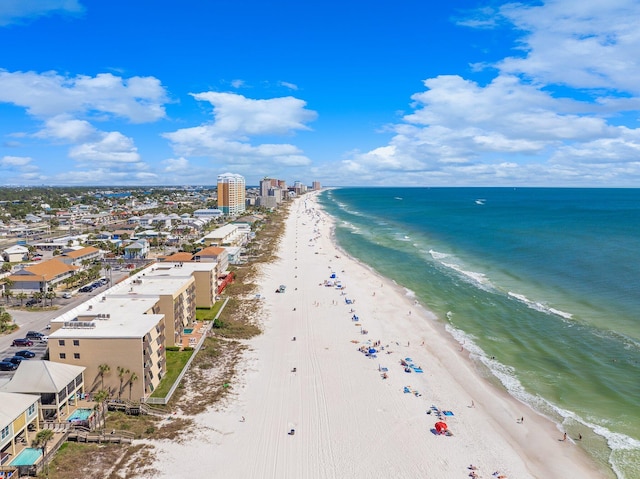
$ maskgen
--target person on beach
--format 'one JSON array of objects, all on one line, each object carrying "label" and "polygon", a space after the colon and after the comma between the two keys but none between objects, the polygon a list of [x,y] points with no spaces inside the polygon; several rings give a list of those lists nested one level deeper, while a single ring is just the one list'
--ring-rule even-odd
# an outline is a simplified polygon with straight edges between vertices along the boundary
[{"label": "person on beach", "polygon": [[562,441],[566,441],[567,437],[567,433],[565,432],[563,436],[563,437]]}]

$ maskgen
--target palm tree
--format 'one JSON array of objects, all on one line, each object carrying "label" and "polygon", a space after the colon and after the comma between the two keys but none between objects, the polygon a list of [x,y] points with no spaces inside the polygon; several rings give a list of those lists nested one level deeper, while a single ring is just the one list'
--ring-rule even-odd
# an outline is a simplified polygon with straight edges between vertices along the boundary
[{"label": "palm tree", "polygon": [[108,364],[104,363],[98,366],[100,379],[101,379],[101,388],[103,392],[104,390],[104,375],[110,371],[110,367]]},{"label": "palm tree", "polygon": [[129,400],[131,400],[132,392],[133,382],[137,380],[138,378],[137,374],[134,372],[132,372],[128,382],[129,388]]},{"label": "palm tree", "polygon": [[43,454],[43,460],[45,460],[45,467],[47,467],[46,459],[46,447],[48,442],[52,440],[54,436],[54,432],[49,429],[43,429],[37,433],[32,443],[32,447],[37,448],[39,447],[42,448]]},{"label": "palm tree", "polygon": [[53,306],[53,299],[55,299],[57,297],[56,293],[52,291],[48,291],[45,295],[45,298],[50,300],[50,306]]},{"label": "palm tree", "polygon": [[117,373],[119,378],[120,386],[118,392],[118,400],[119,398],[120,400],[123,387],[124,379],[124,375],[130,373],[130,370],[126,368],[119,366],[117,366]]},{"label": "palm tree", "polygon": [[104,403],[109,396],[109,393],[103,389],[99,391],[94,395],[94,400],[96,403],[93,410],[97,410],[100,414],[101,421],[103,425],[103,427],[106,426],[106,417],[105,412]]},{"label": "palm tree", "polygon": [[109,275],[110,285],[112,281],[111,270],[112,268],[110,264],[108,263],[106,263],[104,267],[105,272],[105,276],[106,278],[107,274]]},{"label": "palm tree", "polygon": [[[14,296],[14,293],[9,289],[5,289],[3,293],[6,299],[6,304],[8,307],[11,298]],[[6,286],[4,287],[6,288]]]},{"label": "palm tree", "polygon": [[23,304],[23,301],[28,298],[28,295],[26,293],[22,292],[21,292],[16,295],[16,298],[20,300],[20,305],[22,308]]},{"label": "palm tree", "polygon": [[41,303],[44,297],[44,293],[42,292],[36,292],[33,294],[33,298],[39,303]]}]

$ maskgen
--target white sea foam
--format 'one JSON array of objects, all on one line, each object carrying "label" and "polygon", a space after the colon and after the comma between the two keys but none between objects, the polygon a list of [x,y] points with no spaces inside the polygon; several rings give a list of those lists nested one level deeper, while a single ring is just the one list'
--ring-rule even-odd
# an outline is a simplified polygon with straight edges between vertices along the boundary
[{"label": "white sea foam", "polygon": [[405,295],[410,298],[414,298],[416,297],[416,293],[412,290],[407,288],[404,288],[405,292]]},{"label": "white sea foam", "polygon": [[450,256],[449,254],[439,252],[432,249],[430,249],[429,252],[433,258],[433,259],[440,260],[446,258]]},{"label": "white sea foam", "polygon": [[[480,362],[486,366],[493,376],[497,378],[510,395],[541,413],[557,424],[559,431],[565,431],[564,423],[568,420],[581,424],[605,439],[610,450],[609,463],[619,479],[625,477],[619,466],[626,467],[617,463],[620,459],[616,457],[616,452],[625,451],[635,452],[640,450],[640,441],[626,435],[614,432],[603,425],[585,419],[574,412],[560,407],[539,396],[527,392],[516,376],[514,368],[503,364],[492,357],[488,357],[484,351],[474,341],[472,336],[446,323],[445,328],[469,353],[472,359]],[[448,311],[447,318],[451,318],[452,312]]]},{"label": "white sea foam", "polygon": [[507,292],[508,296],[521,302],[525,304],[530,308],[543,313],[548,314],[552,314],[563,318],[569,320],[573,318],[572,314],[550,307],[540,302],[535,302],[531,300],[524,295],[512,292]]},{"label": "white sea foam", "polygon": [[455,260],[454,255],[438,252],[430,248],[429,253],[433,259],[439,262],[443,266],[456,272],[462,279],[475,285],[485,290],[492,290],[494,287],[484,273],[482,273],[466,270],[461,266],[450,261]]}]

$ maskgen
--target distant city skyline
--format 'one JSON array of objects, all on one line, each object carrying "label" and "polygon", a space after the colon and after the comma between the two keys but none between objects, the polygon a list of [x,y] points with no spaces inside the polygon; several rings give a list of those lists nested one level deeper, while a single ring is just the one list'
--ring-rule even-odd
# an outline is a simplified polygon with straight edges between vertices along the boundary
[{"label": "distant city skyline", "polygon": [[247,185],[256,185],[266,176],[329,186],[495,186],[637,187],[640,183],[640,34],[640,3],[633,0],[605,2],[591,0],[426,2],[414,0],[392,3],[376,1],[274,2],[143,2],[67,0],[4,0],[0,5],[0,186],[145,186],[215,185],[217,176],[229,170],[245,177]]}]

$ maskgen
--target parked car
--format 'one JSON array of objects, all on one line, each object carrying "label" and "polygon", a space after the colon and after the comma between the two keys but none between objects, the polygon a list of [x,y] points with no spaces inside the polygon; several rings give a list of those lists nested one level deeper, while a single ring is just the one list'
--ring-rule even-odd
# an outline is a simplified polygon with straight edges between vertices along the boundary
[{"label": "parked car", "polygon": [[34,299],[29,299],[25,304],[27,307],[34,306],[38,304],[38,301]]},{"label": "parked car", "polygon": [[17,339],[13,339],[12,346],[29,347],[33,346],[33,341],[27,338],[21,338]]},{"label": "parked car", "polygon": [[29,331],[26,335],[26,339],[33,341],[45,342],[48,341],[48,336],[47,336],[42,333],[34,331]]},{"label": "parked car", "polygon": [[79,291],[84,293],[89,292],[91,292],[94,288],[90,285],[86,285],[88,286],[83,286],[83,287],[79,289]]},{"label": "parked car", "polygon": [[11,362],[4,361],[0,361],[0,371],[12,371],[17,369],[18,365]]},{"label": "parked car", "polygon": [[36,357],[35,353],[29,350],[22,350],[15,353],[14,352],[14,356],[17,356],[22,357],[27,359]]},{"label": "parked car", "polygon": [[69,292],[65,292],[64,294],[63,292],[62,298],[67,299],[68,299],[72,298],[72,294]]},{"label": "parked car", "polygon": [[19,356],[16,356],[12,357],[8,357],[3,359],[2,361],[6,362],[10,362],[14,364],[19,365],[23,360],[27,360],[28,359]]}]

